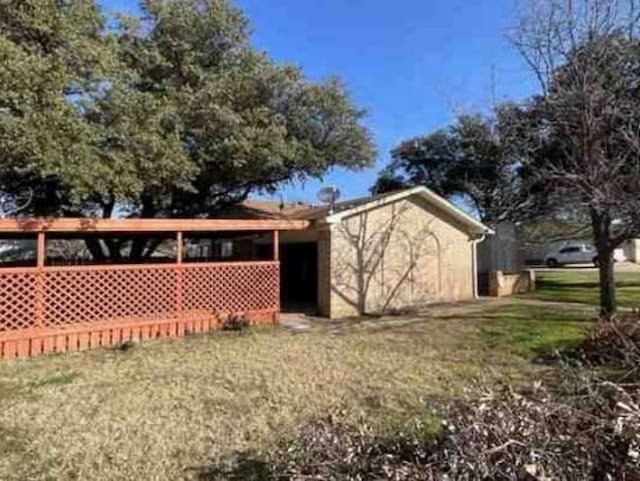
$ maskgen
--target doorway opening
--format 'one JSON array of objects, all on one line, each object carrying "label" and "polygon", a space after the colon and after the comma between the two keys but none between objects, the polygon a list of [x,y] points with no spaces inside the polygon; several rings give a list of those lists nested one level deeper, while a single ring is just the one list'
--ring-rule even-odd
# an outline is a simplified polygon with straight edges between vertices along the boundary
[{"label": "doorway opening", "polygon": [[281,307],[283,312],[302,312],[315,315],[318,311],[318,247],[317,242],[295,242],[280,244],[281,300]]}]

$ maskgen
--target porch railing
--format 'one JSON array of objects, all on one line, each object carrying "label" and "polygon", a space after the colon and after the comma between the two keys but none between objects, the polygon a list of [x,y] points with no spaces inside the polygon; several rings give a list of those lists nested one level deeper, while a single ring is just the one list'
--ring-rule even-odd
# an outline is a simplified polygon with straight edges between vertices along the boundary
[{"label": "porch railing", "polygon": [[247,316],[253,323],[276,322],[279,310],[279,261],[261,262],[149,264],[141,265],[56,267],[14,268],[0,269],[0,358],[33,356],[50,352],[63,352],[99,346],[114,346],[130,340],[178,336],[217,328],[222,321],[232,315]]}]

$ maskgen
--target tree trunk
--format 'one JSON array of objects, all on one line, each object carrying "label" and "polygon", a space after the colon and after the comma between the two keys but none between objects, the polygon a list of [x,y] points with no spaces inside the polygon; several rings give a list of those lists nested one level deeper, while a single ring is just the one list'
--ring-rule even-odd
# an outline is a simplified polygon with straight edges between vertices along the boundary
[{"label": "tree trunk", "polygon": [[[149,242],[149,238],[145,236],[140,236],[133,238],[130,252],[129,259],[133,261],[142,261],[145,249]],[[156,211],[152,197],[148,195],[143,195],[141,200],[142,204],[142,208],[140,214],[140,218],[154,218]]]},{"label": "tree trunk", "polygon": [[[103,239],[89,237],[85,239],[85,244],[95,262],[104,262],[109,258],[113,258],[113,253],[108,243],[103,243]],[[115,200],[112,198],[109,202],[101,202],[102,210],[102,219],[109,219],[111,216],[115,206]],[[106,244],[108,252],[106,255],[103,247]],[[82,216],[75,212],[73,215],[77,217]]]},{"label": "tree trunk", "polygon": [[101,243],[100,239],[90,238],[85,239],[85,244],[91,255],[94,261],[100,262],[104,262],[106,259]]},{"label": "tree trunk", "polygon": [[616,312],[616,292],[614,270],[614,250],[609,248],[602,251],[598,250],[599,271],[600,303],[600,314],[603,318],[608,319]]},{"label": "tree trunk", "polygon": [[612,224],[611,217],[608,212],[591,208],[590,213],[592,224],[594,239],[598,255],[599,282],[600,298],[600,314],[602,318],[609,319],[616,313],[616,292],[614,268],[614,249],[611,238],[611,228]]}]

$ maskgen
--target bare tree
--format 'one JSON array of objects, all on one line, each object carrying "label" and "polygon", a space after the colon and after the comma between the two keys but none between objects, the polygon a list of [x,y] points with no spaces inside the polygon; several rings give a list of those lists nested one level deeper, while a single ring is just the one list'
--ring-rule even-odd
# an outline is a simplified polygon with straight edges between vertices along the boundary
[{"label": "bare tree", "polygon": [[623,242],[640,234],[640,43],[637,36],[640,23],[640,10],[635,0],[531,0],[523,12],[519,26],[511,35],[511,40],[539,80],[543,92],[522,109],[523,162],[535,164],[535,174],[543,181],[553,186],[555,195],[565,207],[582,210],[589,216],[594,243],[598,252],[601,314],[609,318],[616,310],[613,251]]}]

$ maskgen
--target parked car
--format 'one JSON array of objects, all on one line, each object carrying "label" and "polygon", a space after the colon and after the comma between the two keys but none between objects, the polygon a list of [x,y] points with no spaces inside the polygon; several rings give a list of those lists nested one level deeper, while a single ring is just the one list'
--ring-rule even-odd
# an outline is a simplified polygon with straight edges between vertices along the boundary
[{"label": "parked car", "polygon": [[[545,256],[545,264],[549,267],[556,267],[571,264],[593,264],[598,267],[598,258],[596,249],[591,244],[571,244],[550,252]],[[622,262],[626,260],[623,249],[616,249],[614,252],[614,262]]]}]

